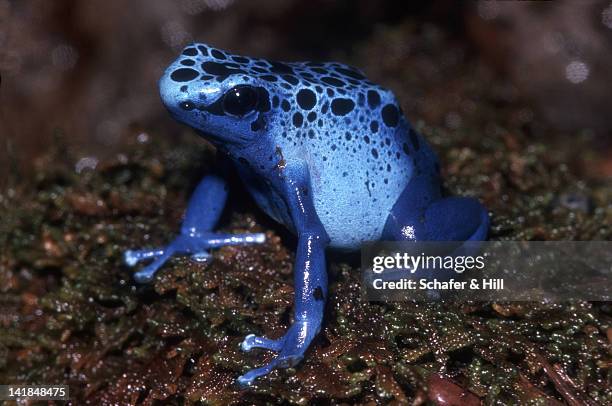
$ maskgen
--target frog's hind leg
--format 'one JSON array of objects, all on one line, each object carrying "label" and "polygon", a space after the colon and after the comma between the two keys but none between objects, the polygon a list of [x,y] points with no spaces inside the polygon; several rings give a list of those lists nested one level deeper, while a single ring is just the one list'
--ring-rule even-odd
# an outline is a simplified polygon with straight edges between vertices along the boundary
[{"label": "frog's hind leg", "polygon": [[440,192],[436,186],[438,182],[429,177],[420,176],[413,179],[399,197],[388,216],[381,239],[385,240],[440,241],[482,241],[486,239],[489,225],[488,213],[477,199],[462,197],[455,197],[441,198]]},{"label": "frog's hind leg", "polygon": [[[480,243],[467,243],[467,241],[486,241],[489,222],[487,210],[474,198],[456,197],[441,198],[439,189],[435,187],[438,183],[436,179],[420,177],[410,182],[393,207],[387,219],[381,239],[389,241],[455,241],[439,248],[451,250],[445,254],[455,256],[474,256],[480,249]],[[430,278],[449,279],[457,275],[453,272],[443,269],[421,269],[414,276]],[[388,270],[385,275],[390,280],[405,276],[405,270]],[[431,299],[437,299],[441,297],[438,291],[428,291],[427,296]]]},{"label": "frog's hind leg", "polygon": [[432,203],[426,210],[424,215],[424,219],[427,229],[428,238],[431,240],[454,241],[484,241],[487,237],[489,225],[489,219],[488,212],[477,199],[464,197],[449,197]]}]

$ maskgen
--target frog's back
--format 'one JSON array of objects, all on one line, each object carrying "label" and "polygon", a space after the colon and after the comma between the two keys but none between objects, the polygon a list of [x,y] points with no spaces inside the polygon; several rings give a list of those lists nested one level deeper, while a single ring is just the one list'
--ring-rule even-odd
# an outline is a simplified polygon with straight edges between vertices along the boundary
[{"label": "frog's back", "polygon": [[[309,165],[316,210],[331,239],[331,246],[350,249],[357,248],[362,241],[379,239],[391,209],[415,172],[435,170],[435,157],[420,135],[415,132],[405,118],[393,94],[389,91],[367,80],[363,74],[354,68],[338,63],[306,63],[286,63],[295,81],[272,97],[272,108],[278,110],[273,114],[269,127],[276,142],[286,159],[305,159]],[[278,76],[283,83],[289,74]]]}]

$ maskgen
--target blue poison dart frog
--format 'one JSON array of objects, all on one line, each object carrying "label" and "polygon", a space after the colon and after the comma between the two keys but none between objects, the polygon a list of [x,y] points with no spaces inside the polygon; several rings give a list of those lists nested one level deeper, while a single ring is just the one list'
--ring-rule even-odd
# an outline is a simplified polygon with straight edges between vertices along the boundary
[{"label": "blue poison dart frog", "polygon": [[[408,122],[392,92],[371,82],[357,69],[340,63],[295,62],[286,63],[235,55],[203,44],[192,44],[168,67],[159,83],[162,101],[175,119],[190,126],[217,147],[222,160],[233,165],[256,202],[268,215],[288,228],[297,236],[297,249],[294,267],[294,321],[283,337],[275,340],[248,334],[240,346],[245,351],[261,348],[277,352],[277,356],[265,366],[251,370],[237,379],[240,384],[247,385],[274,369],[293,366],[300,362],[313,339],[320,332],[328,290],[325,249],[355,250],[367,240],[463,241],[487,239],[488,212],[477,200],[463,197],[442,197],[437,157],[420,134]],[[262,243],[264,234],[227,234],[214,231],[227,197],[226,183],[220,173],[204,177],[190,199],[180,234],[164,248],[126,251],[125,262],[131,266],[144,259],[153,259],[152,263],[133,275],[138,283],[151,281],[155,273],[171,256],[187,254],[200,261],[210,258],[209,249],[229,245]]]}]

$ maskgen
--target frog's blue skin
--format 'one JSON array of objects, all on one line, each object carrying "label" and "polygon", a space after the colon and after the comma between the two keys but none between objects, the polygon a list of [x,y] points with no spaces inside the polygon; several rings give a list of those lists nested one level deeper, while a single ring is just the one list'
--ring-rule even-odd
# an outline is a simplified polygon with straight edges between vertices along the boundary
[{"label": "frog's blue skin", "polygon": [[[442,198],[441,193],[438,160],[422,136],[417,133],[405,118],[394,95],[389,91],[369,81],[357,69],[338,63],[283,63],[235,55],[201,44],[191,44],[168,68],[159,83],[162,100],[174,118],[194,128],[217,147],[223,157],[234,165],[254,199],[265,212],[297,234],[298,244],[294,270],[295,304],[294,322],[283,337],[275,340],[248,335],[240,346],[245,352],[259,347],[277,352],[278,356],[265,366],[250,371],[238,378],[240,384],[247,385],[277,367],[289,367],[298,363],[320,329],[328,292],[325,253],[326,247],[353,250],[366,240],[438,240],[461,241],[486,239],[489,215],[477,200],[458,197]],[[180,235],[164,248],[126,252],[125,259],[129,266],[149,257],[155,261],[133,275],[138,282],[148,282],[167,259],[176,254],[190,254],[197,260],[207,260],[209,249],[228,245],[264,242],[264,234],[227,235],[213,232],[228,195],[222,175],[214,174],[203,179],[190,200]],[[249,111],[236,113],[236,99]]]}]

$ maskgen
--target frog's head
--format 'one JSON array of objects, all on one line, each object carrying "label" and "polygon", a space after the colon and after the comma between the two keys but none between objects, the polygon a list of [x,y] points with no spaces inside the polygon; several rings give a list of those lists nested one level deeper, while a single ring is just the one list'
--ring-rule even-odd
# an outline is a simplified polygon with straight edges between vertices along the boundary
[{"label": "frog's head", "polygon": [[176,119],[202,132],[215,143],[224,144],[240,144],[256,138],[257,132],[265,131],[265,113],[270,110],[270,95],[267,89],[267,82],[252,71],[256,66],[257,61],[244,57],[231,55],[203,44],[193,44],[186,47],[179,58],[167,68],[159,83],[162,101]]}]

